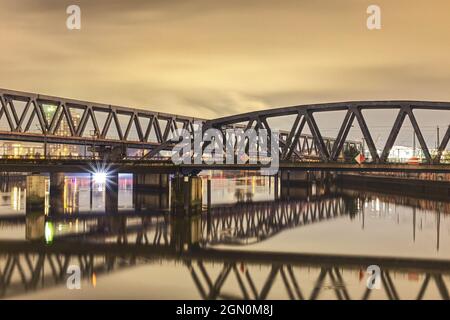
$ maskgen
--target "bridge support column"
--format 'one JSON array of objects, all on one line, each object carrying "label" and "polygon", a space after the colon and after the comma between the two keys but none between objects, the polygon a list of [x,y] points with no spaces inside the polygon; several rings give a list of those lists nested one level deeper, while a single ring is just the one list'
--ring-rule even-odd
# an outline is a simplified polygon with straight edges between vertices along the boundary
[{"label": "bridge support column", "polygon": [[118,211],[118,199],[119,181],[118,172],[115,172],[108,174],[107,181],[106,180],[105,201],[105,212],[108,214],[116,214]]},{"label": "bridge support column", "polygon": [[27,193],[26,200],[26,240],[43,240],[45,236],[45,211],[46,205],[45,196],[46,188],[45,188],[47,177],[39,174],[28,175],[26,179],[26,189]]},{"label": "bridge support column", "polygon": [[157,209],[164,210],[169,209],[169,174],[151,173],[135,173],[133,176],[133,199],[135,210],[140,211],[145,208],[152,209],[159,208]]},{"label": "bridge support column", "polygon": [[65,177],[64,173],[60,172],[51,172],[50,175],[50,188],[49,192],[50,208],[50,215],[60,214],[64,213],[64,181]]},{"label": "bridge support column", "polygon": [[188,176],[176,175],[171,181],[171,225],[173,226],[171,230],[171,244],[174,249],[179,252],[188,250],[194,247],[198,247],[199,242],[201,238],[201,223],[202,201],[202,180],[200,177],[192,176]]},{"label": "bridge support column", "polygon": [[169,199],[169,192],[164,191],[152,190],[133,189],[133,201],[135,211],[141,211],[147,209],[168,210],[170,206]]},{"label": "bridge support column", "polygon": [[133,186],[135,190],[169,190],[169,174],[151,173],[134,173],[133,176]]},{"label": "bridge support column", "polygon": [[282,170],[281,173],[281,183],[289,186],[306,184],[310,181],[309,177],[309,173],[306,171],[296,171]]},{"label": "bridge support column", "polygon": [[200,177],[192,176],[176,176],[172,179],[171,186],[171,210],[173,215],[180,216],[191,216],[202,213],[202,180]]},{"label": "bridge support column", "polygon": [[280,179],[281,181],[281,193],[280,198],[286,200],[293,198],[300,199],[305,199],[309,196],[310,182],[310,177],[309,172],[305,171],[296,171],[282,170]]}]

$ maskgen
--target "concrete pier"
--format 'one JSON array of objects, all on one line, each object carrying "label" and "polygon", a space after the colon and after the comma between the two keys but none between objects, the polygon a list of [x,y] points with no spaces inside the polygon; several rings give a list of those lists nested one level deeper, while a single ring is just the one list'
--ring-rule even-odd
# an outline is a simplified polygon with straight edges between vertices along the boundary
[{"label": "concrete pier", "polygon": [[155,173],[134,173],[133,176],[133,188],[136,190],[141,190],[145,191],[154,190],[161,191],[159,190],[169,191],[169,174]]},{"label": "concrete pier", "polygon": [[114,173],[109,173],[106,180],[105,201],[105,212],[108,214],[114,214],[118,213],[118,199],[119,181],[118,172],[112,172]]},{"label": "concrete pier", "polygon": [[169,210],[170,206],[169,196],[169,192],[150,190],[145,191],[141,189],[133,189],[133,202],[135,210],[138,212],[146,210],[158,210],[162,211]]},{"label": "concrete pier", "polygon": [[64,213],[64,188],[65,180],[64,182],[65,177],[64,173],[60,172],[50,172],[50,178],[49,199],[50,205],[49,214],[51,215],[60,214]]},{"label": "concrete pier", "polygon": [[281,180],[282,186],[285,185],[287,186],[298,185],[302,184],[306,185],[310,180],[309,172],[305,171],[299,171],[281,170]]},{"label": "concrete pier", "polygon": [[45,236],[45,221],[46,199],[45,195],[46,191],[46,185],[47,177],[42,175],[33,175],[26,176],[26,189],[27,193],[26,198],[26,226],[25,235],[27,240],[43,240]]},{"label": "concrete pier", "polygon": [[169,174],[153,173],[135,173],[133,176],[133,201],[135,209],[139,211],[147,209],[168,210],[170,207],[170,203],[169,196],[170,192]]},{"label": "concrete pier", "polygon": [[200,177],[190,176],[176,176],[172,179],[171,186],[171,214],[179,216],[191,216],[202,213],[202,180]]}]

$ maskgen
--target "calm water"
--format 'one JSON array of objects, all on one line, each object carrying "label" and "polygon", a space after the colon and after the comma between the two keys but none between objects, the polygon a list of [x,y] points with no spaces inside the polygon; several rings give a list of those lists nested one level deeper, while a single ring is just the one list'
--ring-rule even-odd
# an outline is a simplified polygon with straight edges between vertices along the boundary
[{"label": "calm water", "polygon": [[[207,205],[208,192],[206,180],[201,185],[202,212],[188,217],[173,214],[173,191],[134,192],[132,175],[119,175],[119,206],[117,214],[104,213],[107,189],[103,182],[91,182],[88,175],[66,175],[57,213],[51,210],[47,179],[39,185],[46,206],[40,211],[27,212],[27,193],[31,198],[25,177],[1,177],[0,182],[0,271],[1,275],[0,294],[2,298],[51,299],[218,299],[226,298],[271,299],[414,299],[419,298],[448,299],[450,252],[450,201],[435,201],[392,195],[387,192],[369,192],[319,185],[276,190],[273,178],[250,176],[238,178],[217,174],[211,180],[211,207]],[[380,289],[368,290],[366,284],[369,275],[365,269],[370,265],[377,265],[381,268]],[[67,289],[68,267],[74,265],[81,269],[81,290]]]}]

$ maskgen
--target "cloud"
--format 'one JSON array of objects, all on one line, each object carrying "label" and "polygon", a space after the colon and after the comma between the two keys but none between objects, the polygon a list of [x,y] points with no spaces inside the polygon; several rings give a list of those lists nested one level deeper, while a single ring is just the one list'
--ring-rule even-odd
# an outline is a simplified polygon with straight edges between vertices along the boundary
[{"label": "cloud", "polygon": [[[280,106],[337,101],[387,99],[450,100],[450,64],[448,35],[450,23],[446,16],[450,8],[450,2],[442,0],[433,1],[433,5],[419,0],[377,1],[382,10],[382,31],[370,32],[365,28],[366,8],[370,0],[286,1],[279,3],[258,0],[221,2],[200,0],[184,1],[108,0],[92,1],[28,0],[14,1],[0,0],[0,87],[144,108],[209,118]],[[65,26],[65,8],[74,2],[82,8],[82,31],[68,31]]]}]

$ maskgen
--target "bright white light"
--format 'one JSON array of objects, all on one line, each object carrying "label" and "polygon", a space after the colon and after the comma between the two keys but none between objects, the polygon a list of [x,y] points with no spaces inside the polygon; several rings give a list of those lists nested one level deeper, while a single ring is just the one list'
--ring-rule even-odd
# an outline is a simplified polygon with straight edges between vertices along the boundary
[{"label": "bright white light", "polygon": [[104,184],[106,182],[107,176],[106,172],[95,172],[93,175],[93,179],[95,183],[102,184]]}]

